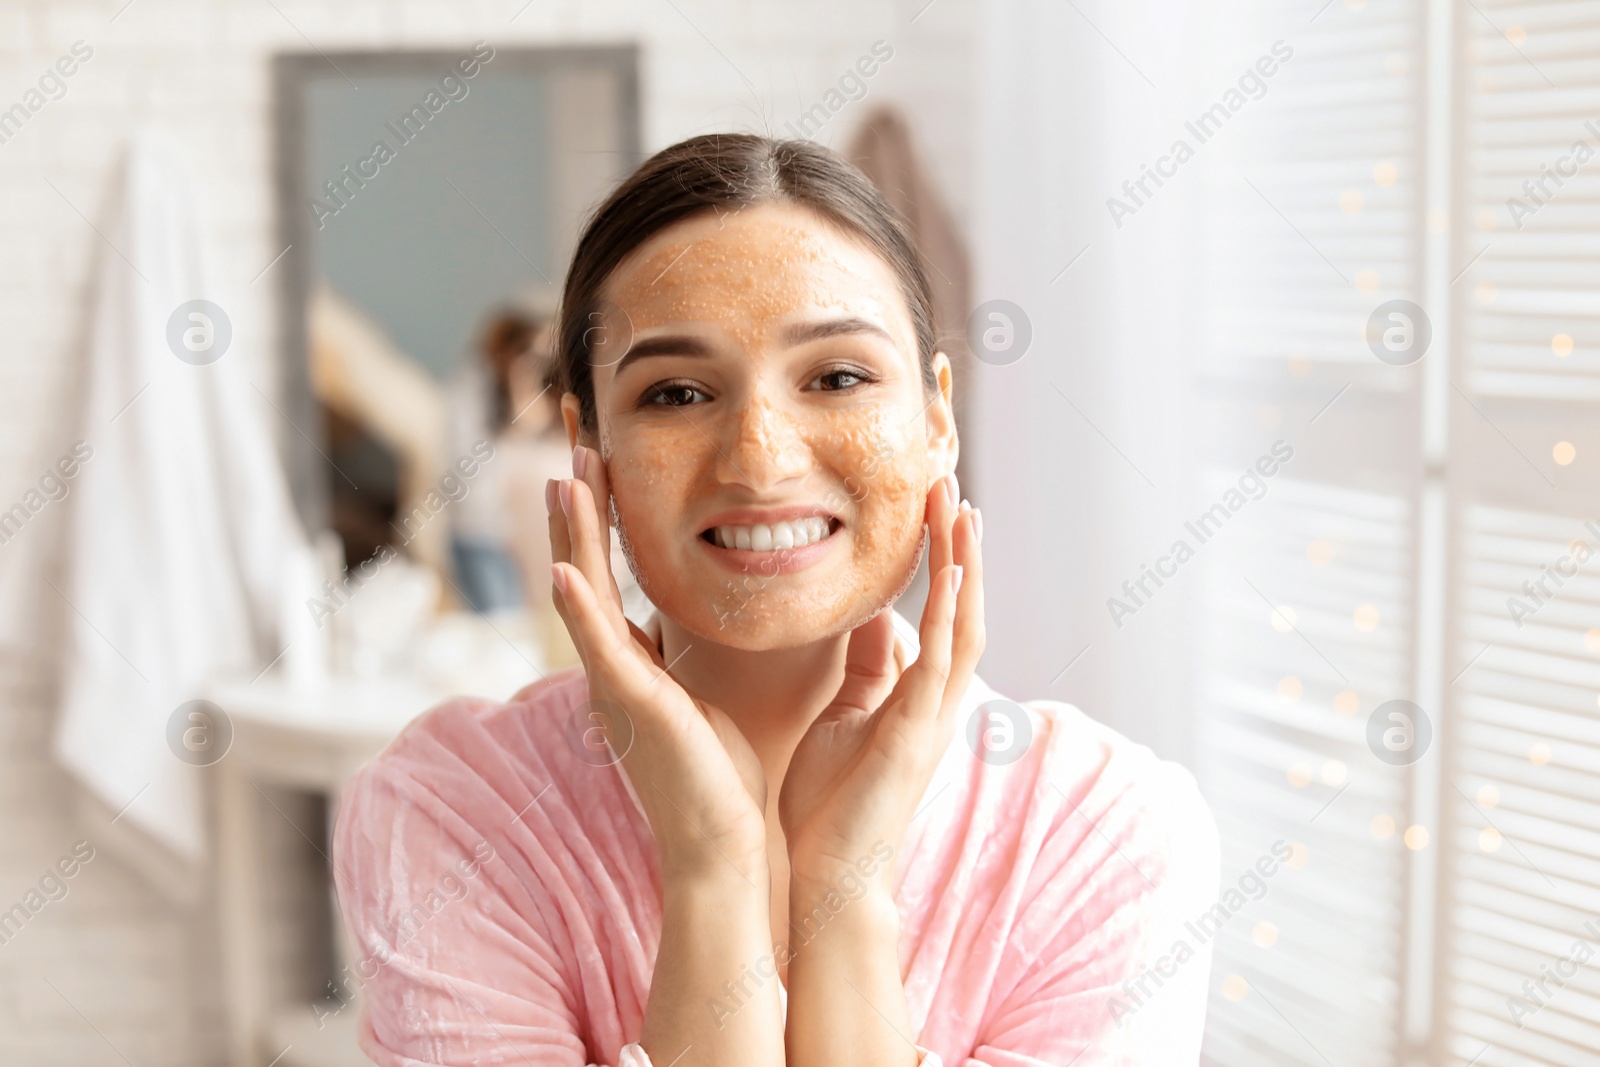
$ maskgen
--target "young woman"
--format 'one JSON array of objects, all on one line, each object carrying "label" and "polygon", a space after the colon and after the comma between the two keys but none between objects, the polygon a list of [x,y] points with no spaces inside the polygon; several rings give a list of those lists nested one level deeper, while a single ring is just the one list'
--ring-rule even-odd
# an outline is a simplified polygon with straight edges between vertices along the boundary
[{"label": "young woman", "polygon": [[[659,152],[623,183],[588,222],[566,280],[558,329],[574,475],[549,486],[552,593],[584,661],[499,703],[457,700],[422,715],[348,786],[335,831],[335,863],[342,906],[358,951],[347,984],[363,988],[362,1047],[381,1067],[496,1064],[605,1065],[1062,1067],[1070,1063],[1196,1063],[1211,949],[1188,925],[1211,907],[1218,882],[1217,833],[1188,773],[1059,703],[1010,704],[973,673],[984,646],[982,517],[959,493],[951,363],[936,347],[929,283],[897,217],[860,173],[821,146],[749,135],[698,136]],[[607,562],[612,528],[655,612],[640,627],[625,617]],[[926,554],[931,578],[918,628],[892,610]],[[1053,457],[1017,456],[1042,469]]]}]

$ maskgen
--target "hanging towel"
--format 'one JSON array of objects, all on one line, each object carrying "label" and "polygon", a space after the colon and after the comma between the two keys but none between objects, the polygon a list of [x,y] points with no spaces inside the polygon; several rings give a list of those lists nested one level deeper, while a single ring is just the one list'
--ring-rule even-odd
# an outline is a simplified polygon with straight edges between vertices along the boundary
[{"label": "hanging towel", "polygon": [[934,293],[936,322],[940,346],[949,355],[958,384],[968,382],[970,352],[966,342],[966,319],[970,312],[970,260],[964,241],[929,176],[919,162],[908,123],[896,109],[882,105],[868,114],[854,131],[845,154],[866,175],[908,222],[912,238],[930,267],[930,282]]},{"label": "hanging towel", "polygon": [[[99,803],[169,854],[165,859],[197,869],[205,851],[200,771],[177,756],[168,738],[173,713],[221,676],[254,675],[278,656],[279,591],[291,562],[309,552],[273,441],[272,421],[281,417],[246,373],[242,322],[232,320],[233,341],[213,363],[192,351],[180,360],[168,335],[175,310],[190,300],[206,299],[243,318],[245,304],[209,287],[203,269],[195,196],[173,163],[175,149],[141,134],[128,147],[97,278],[86,362],[87,399],[80,436],[94,452],[77,477],[59,594],[69,602],[54,753]],[[214,340],[224,333],[222,317],[213,314]],[[184,315],[177,320],[183,330],[200,324]],[[102,823],[108,837],[126,828]]]}]

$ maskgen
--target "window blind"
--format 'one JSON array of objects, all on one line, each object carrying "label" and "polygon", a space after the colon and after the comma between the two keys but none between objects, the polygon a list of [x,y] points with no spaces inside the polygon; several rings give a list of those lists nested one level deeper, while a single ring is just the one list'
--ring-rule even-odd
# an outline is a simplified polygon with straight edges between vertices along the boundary
[{"label": "window blind", "polygon": [[1600,438],[1600,327],[1600,3],[1484,3],[1463,22],[1460,43],[1462,204],[1456,232],[1464,260],[1474,257],[1455,294],[1462,339],[1458,387],[1463,399],[1452,422],[1452,492],[1459,500],[1453,738],[1443,795],[1449,835],[1440,915],[1442,962],[1436,1062],[1455,1065],[1574,1064],[1600,1059],[1600,551]]},{"label": "window blind", "polygon": [[1366,323],[1376,305],[1393,298],[1422,299],[1422,6],[1410,0],[1338,1],[1326,7],[1237,2],[1206,8],[1208,79],[1223,83],[1260,49],[1280,39],[1294,50],[1263,97],[1205,144],[1201,261],[1207,274],[1197,380],[1215,492],[1269,442],[1282,438],[1296,456],[1205,551],[1197,673],[1197,771],[1222,832],[1224,887],[1280,839],[1293,843],[1296,860],[1218,934],[1203,1060],[1218,1067],[1401,1063],[1404,978],[1412,772],[1379,762],[1368,750],[1365,720],[1380,703],[1412,695],[1419,479],[1418,370],[1381,363],[1367,346]]}]

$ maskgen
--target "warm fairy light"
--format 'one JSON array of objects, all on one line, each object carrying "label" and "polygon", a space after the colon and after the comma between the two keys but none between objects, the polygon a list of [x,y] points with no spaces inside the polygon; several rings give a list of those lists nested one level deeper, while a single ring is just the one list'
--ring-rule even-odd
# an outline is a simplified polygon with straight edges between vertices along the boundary
[{"label": "warm fairy light", "polygon": [[1419,824],[1408,828],[1404,835],[1404,842],[1407,848],[1413,851],[1419,851],[1426,848],[1430,839],[1429,832],[1426,827]]},{"label": "warm fairy light", "polygon": [[1551,345],[1552,350],[1559,359],[1569,357],[1574,349],[1574,342],[1572,337],[1565,333],[1558,333],[1552,338]]},{"label": "warm fairy light", "polygon": [[1273,629],[1280,633],[1287,633],[1294,629],[1297,621],[1297,615],[1292,607],[1284,606],[1278,606],[1272,612],[1270,621]]},{"label": "warm fairy light", "polygon": [[1591,628],[1586,632],[1584,641],[1586,650],[1591,653],[1600,654],[1600,628]]},{"label": "warm fairy light", "polygon": [[1303,683],[1296,677],[1291,675],[1280,679],[1276,688],[1277,694],[1282,698],[1289,701],[1298,701],[1303,694]]},{"label": "warm fairy light", "polygon": [[1275,924],[1269,921],[1263,920],[1255,925],[1252,932],[1252,939],[1259,948],[1272,948],[1278,940],[1278,930]]},{"label": "warm fairy light", "polygon": [[1324,785],[1335,788],[1344,784],[1347,778],[1348,770],[1347,765],[1339,760],[1329,760],[1324,765],[1321,772],[1321,778]]},{"label": "warm fairy light", "polygon": [[1549,745],[1543,742],[1536,742],[1531,747],[1529,753],[1529,761],[1535,765],[1540,766],[1548,764],[1552,757],[1552,751]]},{"label": "warm fairy light", "polygon": [[1334,699],[1335,710],[1342,715],[1354,715],[1360,709],[1360,696],[1352,690],[1343,690]]},{"label": "warm fairy light", "polygon": [[1356,629],[1362,632],[1370,632],[1379,626],[1380,616],[1378,609],[1370,604],[1362,604],[1354,611],[1353,620]]},{"label": "warm fairy light", "polygon": [[1520,25],[1511,25],[1506,29],[1505,34],[1506,39],[1514,46],[1520,48],[1526,43],[1528,36],[1526,29]]},{"label": "warm fairy light", "polygon": [[1381,187],[1388,187],[1394,185],[1397,180],[1398,174],[1397,167],[1390,161],[1381,161],[1374,166],[1372,174],[1374,182]]},{"label": "warm fairy light", "polygon": [[1290,765],[1286,773],[1287,780],[1295,789],[1303,788],[1309,784],[1312,778],[1312,769],[1309,764],[1302,762],[1297,762]]},{"label": "warm fairy light", "polygon": [[1355,276],[1354,282],[1359,292],[1370,295],[1378,290],[1380,283],[1380,274],[1375,270],[1369,268],[1358,271]]},{"label": "warm fairy light", "polygon": [[1230,1000],[1236,1002],[1243,999],[1249,991],[1249,984],[1243,976],[1236,974],[1231,974],[1223,981],[1221,989],[1223,996]]},{"label": "warm fairy light", "polygon": [[1477,802],[1480,807],[1491,809],[1498,806],[1500,799],[1500,793],[1498,787],[1491,783],[1481,786],[1477,793]]},{"label": "warm fairy light", "polygon": [[1491,826],[1480,831],[1478,842],[1481,850],[1485,852],[1492,853],[1498,849],[1502,841],[1502,836],[1498,830]]},{"label": "warm fairy light", "polygon": [[1559,441],[1552,447],[1552,456],[1557,464],[1563,466],[1569,465],[1575,460],[1576,450],[1574,445],[1567,441]]}]

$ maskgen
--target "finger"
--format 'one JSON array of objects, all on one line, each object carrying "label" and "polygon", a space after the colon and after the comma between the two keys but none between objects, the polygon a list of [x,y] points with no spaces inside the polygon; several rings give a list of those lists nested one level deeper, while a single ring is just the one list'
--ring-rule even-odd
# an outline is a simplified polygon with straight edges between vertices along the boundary
[{"label": "finger", "polygon": [[939,714],[941,723],[953,718],[966,692],[986,644],[984,609],[983,565],[980,540],[981,515],[964,501],[954,529],[956,561],[962,566],[962,582],[957,598],[952,639],[950,675],[946,682]]},{"label": "finger", "polygon": [[601,532],[601,545],[605,552],[607,561],[606,571],[607,581],[596,588],[601,595],[615,604],[617,614],[621,615],[622,605],[621,593],[610,565],[611,529],[611,498],[607,471],[599,450],[578,444],[573,453],[574,473],[587,484],[595,502],[598,528]]},{"label": "finger", "polygon": [[585,481],[575,478],[561,481],[560,500],[565,511],[572,545],[572,565],[582,573],[595,597],[598,609],[619,635],[627,634],[626,621],[621,610],[620,598],[608,595],[614,587],[610,569],[609,528],[602,526],[591,490]]},{"label": "finger", "polygon": [[920,722],[933,722],[942,711],[942,698],[950,674],[952,635],[962,571],[960,565],[950,565],[935,573],[919,627],[920,649],[917,659],[902,676],[891,699],[904,701],[904,714]]},{"label": "finger", "polygon": [[[551,478],[546,484],[547,525],[550,542],[552,564],[571,561],[571,546],[567,520],[558,500],[558,482]],[[552,602],[559,616],[572,634],[572,623],[563,595],[552,580],[551,591]]]},{"label": "finger", "polygon": [[599,520],[609,531],[610,525],[610,508],[608,479],[604,464],[597,450],[583,445],[578,445],[574,447],[572,463],[574,476],[585,482],[589,487],[596,502]]},{"label": "finger", "polygon": [[851,632],[848,644],[844,680],[828,709],[855,709],[869,711],[877,707],[890,684],[894,651],[894,635],[892,612],[886,610]]},{"label": "finger", "polygon": [[546,484],[545,499],[547,510],[552,562],[571,562],[571,545],[566,517],[559,503],[558,484],[557,479],[549,479]]},{"label": "finger", "polygon": [[929,576],[936,575],[954,562],[951,541],[951,527],[957,515],[956,502],[959,498],[959,488],[955,474],[951,473],[935,482],[928,495],[927,518],[930,533],[929,564]]},{"label": "finger", "polygon": [[632,634],[620,634],[610,621],[590,582],[577,566],[568,562],[551,565],[552,581],[560,598],[565,601],[568,630],[578,648],[592,686],[599,680],[602,688],[621,694],[630,691],[636,692],[641,683],[649,679],[639,677],[644,665],[636,657],[624,654],[623,640],[632,641]]}]

